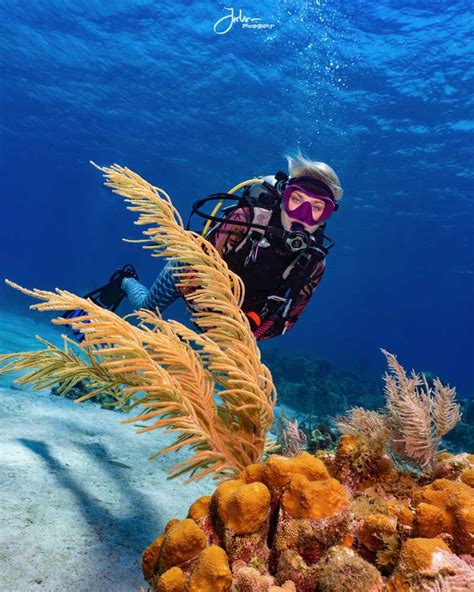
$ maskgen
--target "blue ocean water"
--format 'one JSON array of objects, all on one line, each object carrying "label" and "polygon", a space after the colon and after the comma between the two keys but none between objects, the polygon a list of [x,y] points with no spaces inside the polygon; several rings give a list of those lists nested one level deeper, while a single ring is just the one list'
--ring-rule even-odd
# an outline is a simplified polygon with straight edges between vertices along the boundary
[{"label": "blue ocean water", "polygon": [[[300,149],[310,158],[327,162],[337,171],[345,191],[339,211],[329,220],[328,233],[337,243],[327,260],[327,271],[301,321],[286,335],[274,340],[275,346],[291,352],[306,351],[346,368],[367,360],[372,371],[383,373],[385,362],[380,346],[398,355],[404,367],[434,372],[465,396],[473,393],[473,166],[473,15],[469,1],[400,1],[286,0],[251,2],[186,1],[165,3],[154,0],[4,0],[0,2],[2,223],[0,233],[1,275],[30,288],[64,288],[81,294],[103,283],[114,269],[129,261],[136,266],[144,283],[151,284],[163,263],[135,245],[124,243],[121,237],[141,237],[121,199],[102,186],[102,177],[88,162],[126,165],[170,194],[185,218],[193,201],[210,193],[224,191],[253,175],[267,175],[285,167],[284,154]],[[1,283],[0,309],[26,314],[31,300]],[[249,28],[248,23],[260,23],[266,27]],[[230,24],[231,7],[237,20]]]}]

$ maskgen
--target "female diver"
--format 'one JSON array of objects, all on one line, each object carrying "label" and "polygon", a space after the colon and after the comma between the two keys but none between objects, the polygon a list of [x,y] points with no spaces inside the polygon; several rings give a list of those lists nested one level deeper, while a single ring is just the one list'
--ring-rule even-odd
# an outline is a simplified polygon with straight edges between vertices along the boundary
[{"label": "female diver", "polygon": [[[245,286],[245,296],[242,308],[249,320],[256,339],[263,340],[283,334],[292,327],[301,315],[320,281],[325,269],[325,256],[334,243],[324,235],[327,220],[336,209],[343,193],[338,176],[330,166],[323,162],[311,161],[299,152],[295,157],[287,156],[289,176],[280,171],[275,175],[254,179],[239,185],[227,194],[217,194],[195,203],[192,211],[208,219],[203,235],[213,244],[232,270],[242,278]],[[181,296],[186,300],[186,292],[176,287],[172,269],[178,264],[169,262],[162,270],[149,290],[139,282],[133,266],[127,265],[113,274],[109,284],[87,295],[99,304],[114,311],[126,294],[133,308],[158,309],[162,312]],[[224,210],[225,216],[220,218],[203,214],[198,207],[210,199],[237,199],[229,193],[247,184],[238,205]],[[74,331],[78,341],[84,336],[78,331]],[[76,316],[83,311],[72,311],[68,316]],[[215,224],[206,232],[212,220]]]}]

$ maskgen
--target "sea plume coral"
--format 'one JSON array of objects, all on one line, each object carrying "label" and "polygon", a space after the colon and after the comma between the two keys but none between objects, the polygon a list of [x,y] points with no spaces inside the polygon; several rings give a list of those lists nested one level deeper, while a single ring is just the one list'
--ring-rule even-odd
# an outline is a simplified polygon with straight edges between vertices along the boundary
[{"label": "sea plume coral", "polygon": [[386,356],[391,374],[385,373],[385,384],[387,414],[390,431],[390,440],[392,449],[399,455],[405,456],[419,464],[424,469],[433,465],[439,446],[439,439],[452,429],[460,419],[460,406],[455,401],[456,389],[443,385],[439,379],[435,379],[433,389],[429,386],[427,380],[413,371],[409,378],[394,355],[382,349]]},{"label": "sea plume coral", "polygon": [[285,420],[285,426],[281,434],[281,437],[283,441],[283,447],[281,452],[284,456],[293,457],[305,450],[307,446],[307,438],[304,432],[299,427],[297,418],[292,420]]},{"label": "sea plume coral", "polygon": [[107,186],[127,199],[129,210],[140,213],[136,224],[149,227],[143,232],[145,248],[153,250],[153,256],[163,256],[176,263],[175,272],[179,278],[179,285],[189,293],[194,323],[205,332],[200,334],[175,321],[164,321],[158,311],[139,310],[128,317],[138,320],[138,327],[91,302],[59,288],[54,292],[27,289],[7,280],[7,284],[42,301],[30,307],[43,311],[84,310],[86,314],[73,319],[55,318],[52,323],[69,325],[85,334],[81,346],[64,336],[64,350],[41,340],[48,347],[38,352],[22,352],[0,356],[3,367],[0,372],[29,369],[30,373],[19,380],[38,389],[61,383],[63,394],[83,378],[89,378],[93,391],[79,400],[90,398],[105,391],[130,409],[141,407],[141,413],[123,423],[151,421],[152,425],[138,430],[144,432],[160,428],[177,435],[175,443],[156,453],[162,454],[188,446],[195,454],[169,471],[172,477],[187,473],[195,480],[209,474],[218,479],[235,475],[246,466],[259,461],[265,451],[273,448],[266,435],[272,423],[276,395],[269,369],[261,362],[259,351],[247,320],[240,307],[244,290],[242,280],[231,271],[214,247],[198,234],[185,230],[180,216],[165,192],[147,182],[131,170],[122,166],[100,167],[93,165],[104,173]]},{"label": "sea plume coral", "polygon": [[371,411],[357,407],[352,409],[338,421],[338,428],[345,434],[358,437],[363,441],[369,441],[374,452],[386,449],[396,461],[404,463],[407,468],[424,473],[432,471],[439,450],[440,439],[455,426],[460,419],[460,406],[455,400],[456,390],[442,383],[437,377],[430,387],[425,377],[413,371],[409,377],[394,355],[382,349],[387,359],[390,372],[384,375],[385,384],[386,406],[383,411]]},{"label": "sea plume coral", "polygon": [[337,422],[337,424],[342,433],[356,436],[365,435],[370,435],[371,440],[379,442],[382,446],[386,443],[388,436],[387,424],[385,415],[377,411],[367,410],[361,407],[354,407],[348,411],[346,415]]}]

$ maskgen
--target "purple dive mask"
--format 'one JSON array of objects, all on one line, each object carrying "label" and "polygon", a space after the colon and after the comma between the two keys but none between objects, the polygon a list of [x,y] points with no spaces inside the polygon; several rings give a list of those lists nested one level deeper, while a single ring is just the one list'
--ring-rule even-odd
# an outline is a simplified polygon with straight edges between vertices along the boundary
[{"label": "purple dive mask", "polygon": [[[313,193],[306,188],[295,184],[296,185],[288,185],[284,191],[282,199],[285,210],[288,216],[292,219],[307,225],[312,226],[326,221],[333,212],[335,208],[335,203],[330,197]],[[291,194],[296,190],[303,192],[306,196],[320,200],[324,202],[324,209],[321,215],[316,219],[314,219],[311,203],[305,201],[293,210],[289,210],[289,202]]]}]

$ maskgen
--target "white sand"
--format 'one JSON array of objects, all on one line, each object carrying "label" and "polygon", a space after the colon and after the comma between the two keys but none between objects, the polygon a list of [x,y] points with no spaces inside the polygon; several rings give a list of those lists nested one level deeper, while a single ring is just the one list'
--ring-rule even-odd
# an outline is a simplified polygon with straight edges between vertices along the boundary
[{"label": "white sand", "polygon": [[[174,454],[148,461],[148,457],[171,440],[160,431],[136,435],[134,426],[120,424],[125,414],[104,410],[90,402],[78,403],[49,394],[48,390],[38,393],[28,388],[11,386],[11,378],[3,375],[0,390],[0,592],[21,592],[41,590],[47,592],[120,592],[139,591],[143,581],[140,565],[142,551],[163,529],[168,519],[185,517],[189,506],[199,496],[212,493],[215,487],[209,479],[185,486],[182,480],[166,481],[166,470],[184,458],[184,454]],[[0,339],[0,352],[32,349],[30,321],[16,318],[15,322],[3,314],[0,323],[9,322],[14,329]],[[33,330],[48,338],[48,326]]]}]

